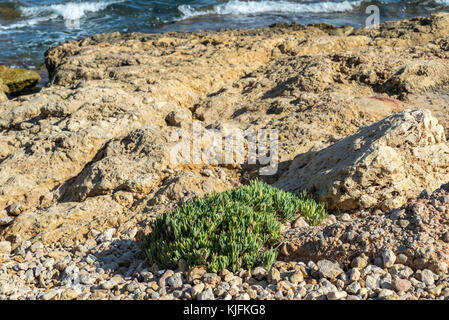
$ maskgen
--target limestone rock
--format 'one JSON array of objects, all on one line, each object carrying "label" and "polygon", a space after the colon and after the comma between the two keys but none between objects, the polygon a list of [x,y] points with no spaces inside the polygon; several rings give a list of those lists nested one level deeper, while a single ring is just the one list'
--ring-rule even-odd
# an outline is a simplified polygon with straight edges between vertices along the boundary
[{"label": "limestone rock", "polygon": [[97,157],[95,162],[86,166],[80,174],[72,181],[68,184],[61,187],[62,199],[66,201],[82,201],[88,197],[100,195],[115,191],[122,190],[138,193],[149,193],[152,189],[158,185],[164,176],[163,171],[169,166],[170,156],[169,142],[170,132],[164,128],[147,126],[137,130],[124,137],[111,140]]},{"label": "limestone rock", "polygon": [[395,75],[390,80],[389,84],[397,90],[400,90],[406,92],[414,92],[427,91],[440,85],[449,83],[449,65],[446,63],[435,61],[419,60],[410,62],[401,67]]},{"label": "limestone rock", "polygon": [[388,117],[381,121],[362,129],[357,133],[346,138],[327,148],[315,153],[312,158],[308,155],[300,155],[293,162],[288,171],[275,185],[280,188],[293,191],[300,190],[306,190],[315,195],[318,200],[324,201],[329,209],[337,209],[346,210],[376,208],[387,209],[392,209],[403,204],[408,200],[419,195],[423,189],[430,189],[434,190],[449,179],[449,174],[446,169],[449,164],[449,146],[446,140],[443,128],[428,110],[408,110]]},{"label": "limestone rock", "polygon": [[0,78],[3,82],[3,90],[7,93],[15,93],[30,89],[36,86],[41,80],[41,78],[37,72],[29,70],[23,69],[19,69],[9,68],[5,66],[0,66]]}]

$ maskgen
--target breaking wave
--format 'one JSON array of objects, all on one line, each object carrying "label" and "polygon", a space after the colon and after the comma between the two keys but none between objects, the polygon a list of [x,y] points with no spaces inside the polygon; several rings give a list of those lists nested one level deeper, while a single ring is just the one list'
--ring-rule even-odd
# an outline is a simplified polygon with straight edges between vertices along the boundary
[{"label": "breaking wave", "polygon": [[248,1],[232,0],[225,3],[215,5],[209,9],[203,7],[201,8],[194,8],[189,5],[181,5],[177,8],[182,14],[182,19],[187,19],[207,15],[244,15],[268,13],[321,13],[342,12],[349,11],[360,5],[364,1],[348,1],[336,2],[330,1],[310,3],[299,3],[287,1]]},{"label": "breaking wave", "polygon": [[30,7],[20,7],[21,12],[26,16],[31,17],[45,17],[52,20],[55,16],[60,17],[64,19],[79,19],[83,17],[88,13],[92,13],[102,11],[112,4],[123,2],[125,0],[109,0],[111,1],[88,2],[70,2],[59,4],[46,5]]}]

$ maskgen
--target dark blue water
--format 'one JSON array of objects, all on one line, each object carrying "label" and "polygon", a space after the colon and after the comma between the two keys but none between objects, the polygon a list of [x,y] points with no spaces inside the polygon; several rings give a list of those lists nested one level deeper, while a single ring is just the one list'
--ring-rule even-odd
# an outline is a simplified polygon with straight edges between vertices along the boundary
[{"label": "dark blue water", "polygon": [[22,67],[33,67],[43,62],[44,51],[51,45],[66,41],[104,32],[157,32],[183,30],[234,28],[250,28],[263,26],[279,22],[296,22],[305,24],[322,22],[337,25],[349,24],[357,27],[364,26],[367,15],[364,11],[368,5],[375,4],[380,8],[380,21],[399,19],[421,15],[426,15],[437,10],[449,11],[449,0],[390,0],[378,1],[334,0],[330,1],[308,0],[248,0],[244,1],[236,0],[221,1],[207,0],[188,1],[184,0],[129,0],[41,0],[37,1],[25,0],[18,1],[0,0],[0,64]]}]

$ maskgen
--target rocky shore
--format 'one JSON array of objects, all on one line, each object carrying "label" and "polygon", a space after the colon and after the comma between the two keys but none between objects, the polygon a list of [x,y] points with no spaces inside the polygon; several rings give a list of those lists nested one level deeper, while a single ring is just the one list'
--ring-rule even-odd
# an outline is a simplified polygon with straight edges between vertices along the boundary
[{"label": "rocky shore", "polygon": [[[449,13],[438,13],[425,18],[383,23],[378,30],[325,26],[276,25],[260,29],[144,34],[102,34],[50,48],[45,55],[50,83],[38,92],[9,99],[0,91],[0,299],[329,299],[448,299],[449,235],[448,227],[449,199],[449,115]],[[171,133],[174,128],[188,129],[197,120],[207,129],[278,129],[280,166],[276,175],[261,178],[279,188],[290,191],[306,190],[317,200],[325,202],[330,215],[321,226],[309,226],[301,217],[283,226],[278,260],[269,271],[263,268],[213,274],[201,267],[189,271],[182,260],[174,271],[149,263],[140,249],[141,242],[150,232],[154,218],[193,198],[237,187],[258,176],[258,166],[220,165],[174,165],[170,160]],[[6,92],[4,80],[0,87]]]}]

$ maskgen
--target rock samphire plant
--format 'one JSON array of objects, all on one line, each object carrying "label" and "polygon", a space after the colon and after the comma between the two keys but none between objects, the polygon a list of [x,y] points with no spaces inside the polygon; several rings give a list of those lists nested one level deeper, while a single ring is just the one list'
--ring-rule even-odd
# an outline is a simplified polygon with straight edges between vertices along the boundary
[{"label": "rock samphire plant", "polygon": [[170,213],[166,213],[158,217],[154,223],[153,230],[144,244],[144,249],[151,263],[158,263],[170,267],[175,267],[180,259],[184,259],[189,267],[204,265],[214,272],[219,272],[224,269],[229,269],[235,271],[241,268],[250,269],[259,264],[263,264],[268,270],[277,257],[277,252],[274,247],[281,237],[280,229],[282,221],[291,220],[299,213],[312,225],[318,224],[325,218],[326,214],[323,204],[318,204],[304,193],[295,195],[275,188],[257,180],[253,180],[249,185],[240,187],[221,193],[213,193],[203,198],[196,199],[179,207]]}]

